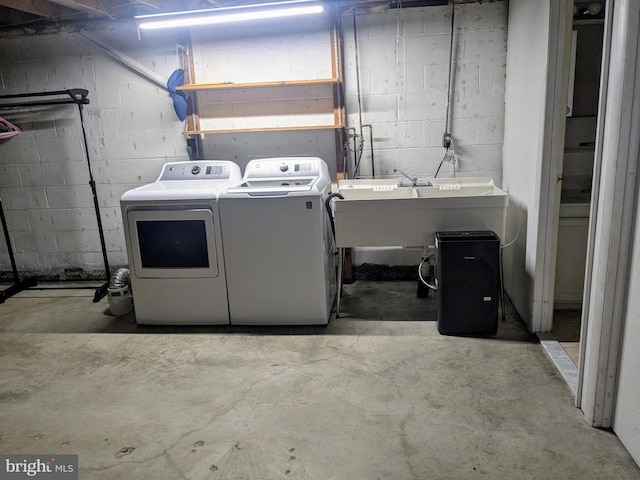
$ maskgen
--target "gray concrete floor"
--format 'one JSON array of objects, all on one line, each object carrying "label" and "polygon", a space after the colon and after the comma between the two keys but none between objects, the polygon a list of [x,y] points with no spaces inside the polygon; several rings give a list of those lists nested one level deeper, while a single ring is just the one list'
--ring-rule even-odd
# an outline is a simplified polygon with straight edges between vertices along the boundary
[{"label": "gray concrete floor", "polygon": [[440,336],[436,329],[433,298],[417,299],[413,282],[360,282],[345,286],[341,316],[325,327],[271,328],[226,327],[166,328],[136,326],[133,315],[109,317],[107,299],[92,304],[93,290],[26,291],[0,305],[0,453],[79,454],[80,479],[467,479],[639,479],[640,471],[614,434],[586,426],[568,388],[547,357],[510,308],[496,336],[484,338]]}]

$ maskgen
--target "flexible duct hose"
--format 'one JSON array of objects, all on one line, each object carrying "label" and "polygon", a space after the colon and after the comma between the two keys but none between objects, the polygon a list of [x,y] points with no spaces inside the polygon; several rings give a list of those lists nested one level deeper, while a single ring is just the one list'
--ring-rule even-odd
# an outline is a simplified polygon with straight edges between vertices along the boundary
[{"label": "flexible duct hose", "polygon": [[130,270],[126,268],[120,268],[111,277],[108,291],[109,305],[111,314],[115,316],[127,315],[133,308],[133,298],[131,293],[130,280]]},{"label": "flexible duct hose", "polygon": [[119,268],[112,276],[110,283],[109,288],[115,289],[118,288],[122,288],[130,284],[130,270],[127,268]]}]

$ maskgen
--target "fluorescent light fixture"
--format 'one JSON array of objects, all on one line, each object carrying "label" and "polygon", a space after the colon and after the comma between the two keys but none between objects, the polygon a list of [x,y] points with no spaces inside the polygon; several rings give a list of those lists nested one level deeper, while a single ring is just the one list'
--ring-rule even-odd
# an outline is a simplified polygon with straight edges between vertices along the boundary
[{"label": "fluorescent light fixture", "polygon": [[208,25],[264,19],[271,19],[322,13],[324,9],[320,2],[308,0],[290,0],[292,1],[275,2],[251,5],[231,7],[224,7],[202,10],[196,10],[162,14],[144,15],[136,16],[135,19],[139,21],[138,28],[143,29],[157,29]]}]

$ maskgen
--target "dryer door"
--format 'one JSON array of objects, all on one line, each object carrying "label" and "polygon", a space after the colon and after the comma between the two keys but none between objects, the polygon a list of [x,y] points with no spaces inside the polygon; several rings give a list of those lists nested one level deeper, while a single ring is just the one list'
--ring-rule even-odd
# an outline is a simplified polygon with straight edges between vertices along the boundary
[{"label": "dryer door", "polygon": [[130,236],[131,258],[135,275],[140,278],[208,278],[217,277],[219,273],[213,224],[213,212],[208,209],[187,209],[183,210],[135,210],[126,212]]}]

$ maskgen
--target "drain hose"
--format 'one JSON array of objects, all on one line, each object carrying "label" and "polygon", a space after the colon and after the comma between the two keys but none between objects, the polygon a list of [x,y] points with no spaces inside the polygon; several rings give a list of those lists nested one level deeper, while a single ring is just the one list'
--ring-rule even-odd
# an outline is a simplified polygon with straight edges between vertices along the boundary
[{"label": "drain hose", "polygon": [[334,197],[342,199],[344,199],[344,197],[339,193],[330,193],[326,199],[325,201],[325,205],[327,212],[328,213],[334,240],[334,242],[336,237],[335,232],[335,224],[332,211],[331,205],[331,201]]}]

